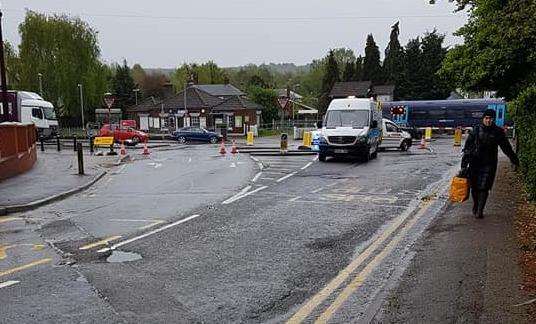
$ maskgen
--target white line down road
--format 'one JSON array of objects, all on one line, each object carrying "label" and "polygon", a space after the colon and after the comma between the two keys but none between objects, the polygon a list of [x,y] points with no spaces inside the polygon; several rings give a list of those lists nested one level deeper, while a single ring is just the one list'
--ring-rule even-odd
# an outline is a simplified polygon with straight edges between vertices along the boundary
[{"label": "white line down road", "polygon": [[165,230],[186,222],[187,222],[200,216],[201,215],[196,214],[188,217],[179,221],[166,225],[162,227],[146,233],[142,235],[132,238],[116,244],[108,248],[106,248],[96,251],[99,253],[107,252],[111,250],[114,250],[120,247],[130,243],[149,236]]}]

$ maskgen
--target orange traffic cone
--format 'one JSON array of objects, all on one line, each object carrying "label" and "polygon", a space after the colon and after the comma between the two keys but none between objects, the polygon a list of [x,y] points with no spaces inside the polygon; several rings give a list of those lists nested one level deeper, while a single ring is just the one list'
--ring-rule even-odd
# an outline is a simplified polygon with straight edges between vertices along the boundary
[{"label": "orange traffic cone", "polygon": [[238,153],[237,146],[236,148],[235,140],[233,140],[232,143],[231,152],[233,155]]},{"label": "orange traffic cone", "polygon": [[121,141],[120,155],[123,156],[127,155],[126,149],[124,143],[124,141]]},{"label": "orange traffic cone", "polygon": [[219,152],[221,155],[225,155],[226,154],[226,150],[224,142],[224,140],[222,140],[221,145],[219,151]]},{"label": "orange traffic cone", "polygon": [[421,140],[420,144],[419,149],[426,149],[426,141],[424,137],[424,135],[421,139]]},{"label": "orange traffic cone", "polygon": [[150,150],[149,152],[147,141],[145,141],[144,144],[144,148],[142,154],[145,155],[150,155]]}]

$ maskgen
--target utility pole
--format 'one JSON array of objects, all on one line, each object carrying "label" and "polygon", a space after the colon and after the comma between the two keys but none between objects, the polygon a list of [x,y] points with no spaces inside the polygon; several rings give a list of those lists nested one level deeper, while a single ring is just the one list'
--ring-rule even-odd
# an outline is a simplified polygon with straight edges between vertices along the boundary
[{"label": "utility pole", "polygon": [[85,131],[84,113],[83,93],[83,86],[82,84],[78,84],[79,91],[80,95],[81,118],[83,130]]},{"label": "utility pole", "polygon": [[2,19],[3,15],[1,5],[0,3],[0,76],[2,96],[2,112],[0,115],[0,122],[10,121],[9,113],[8,96],[8,90],[7,83],[5,62],[4,53],[4,45],[2,27]]}]

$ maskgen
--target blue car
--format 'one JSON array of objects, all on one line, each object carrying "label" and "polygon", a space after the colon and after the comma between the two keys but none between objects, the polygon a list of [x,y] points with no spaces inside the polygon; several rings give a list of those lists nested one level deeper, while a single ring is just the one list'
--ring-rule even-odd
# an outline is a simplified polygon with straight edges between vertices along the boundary
[{"label": "blue car", "polygon": [[214,144],[222,140],[222,136],[218,134],[199,127],[184,127],[172,133],[173,137],[180,143],[183,144],[194,141],[199,142],[206,142]]}]

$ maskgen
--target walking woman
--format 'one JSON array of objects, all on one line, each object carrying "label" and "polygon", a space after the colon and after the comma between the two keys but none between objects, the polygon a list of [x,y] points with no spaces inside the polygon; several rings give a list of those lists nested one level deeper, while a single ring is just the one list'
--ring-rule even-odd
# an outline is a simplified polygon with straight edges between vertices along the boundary
[{"label": "walking woman", "polygon": [[493,185],[496,173],[498,161],[498,146],[504,152],[515,166],[519,166],[519,161],[517,156],[513,150],[503,130],[495,124],[496,112],[492,109],[487,109],[483,115],[482,123],[474,127],[472,132],[469,135],[465,143],[460,174],[469,178],[470,182],[471,193],[473,201],[473,214],[478,218],[484,218],[483,212],[489,193]]}]

